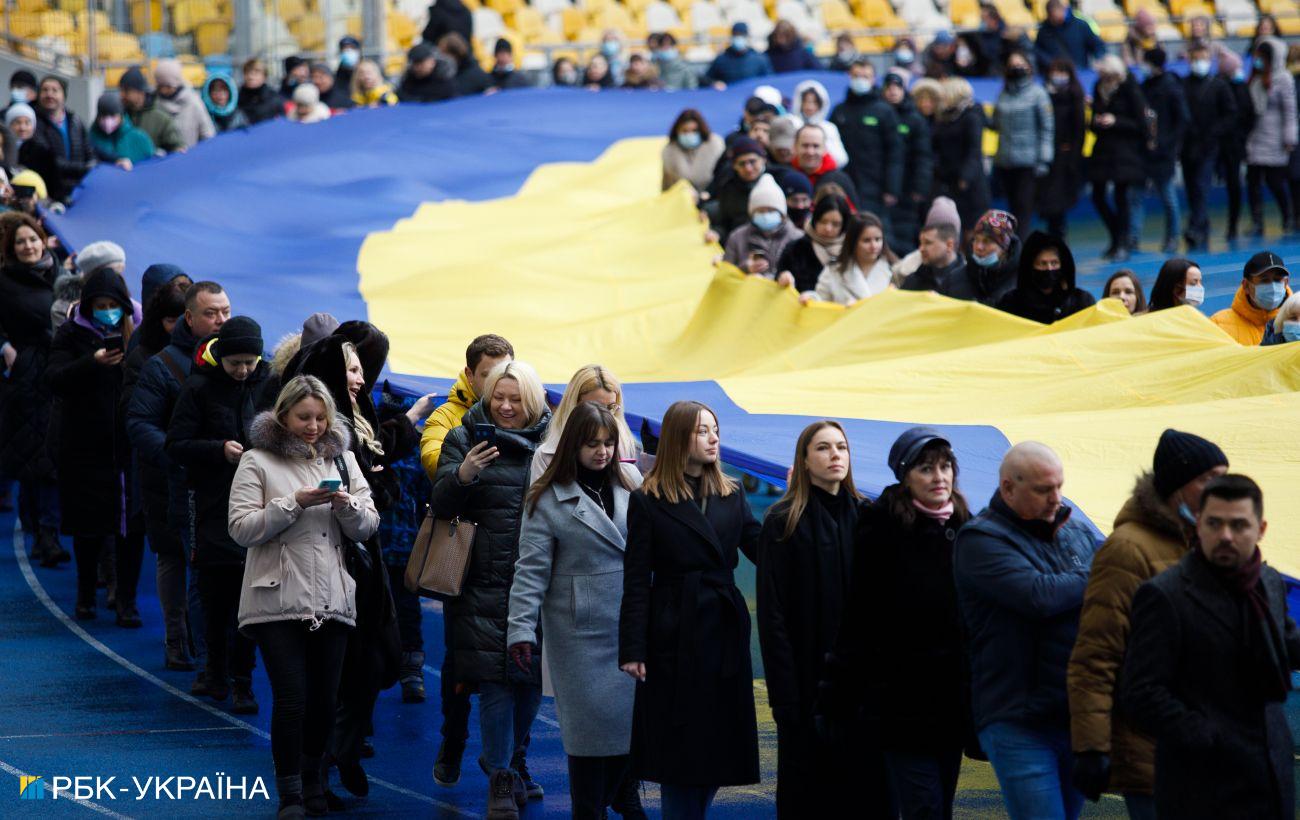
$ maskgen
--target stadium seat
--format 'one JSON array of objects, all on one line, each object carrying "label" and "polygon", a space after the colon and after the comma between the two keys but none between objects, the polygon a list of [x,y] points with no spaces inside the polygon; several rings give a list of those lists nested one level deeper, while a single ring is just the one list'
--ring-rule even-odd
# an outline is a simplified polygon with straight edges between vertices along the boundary
[{"label": "stadium seat", "polygon": [[139,46],[143,53],[151,59],[170,58],[175,57],[176,53],[175,45],[171,35],[161,32],[150,32],[139,36]]},{"label": "stadium seat", "polygon": [[229,38],[231,27],[225,20],[214,19],[199,22],[195,27],[193,33],[195,51],[201,56],[205,57],[218,54],[226,54],[229,49]]},{"label": "stadium seat", "polygon": [[645,8],[645,25],[650,31],[659,32],[677,28],[682,25],[682,21],[676,9],[671,5],[663,0],[655,0]]},{"label": "stadium seat", "polygon": [[693,30],[697,32],[706,32],[711,29],[726,26],[726,19],[720,6],[712,0],[696,0],[690,7],[689,16],[689,22]]},{"label": "stadium seat", "polygon": [[163,27],[163,16],[164,6],[162,0],[134,0],[130,3],[131,25],[134,31],[144,33],[155,31],[161,31]]},{"label": "stadium seat", "polygon": [[494,40],[504,33],[506,29],[504,21],[500,13],[490,8],[481,8],[473,12],[473,30],[475,38],[481,40]]}]

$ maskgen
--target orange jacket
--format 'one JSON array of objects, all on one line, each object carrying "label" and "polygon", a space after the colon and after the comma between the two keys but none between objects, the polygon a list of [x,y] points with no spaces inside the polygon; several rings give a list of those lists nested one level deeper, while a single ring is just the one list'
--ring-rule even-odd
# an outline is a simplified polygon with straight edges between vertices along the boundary
[{"label": "orange jacket", "polygon": [[[1266,324],[1277,314],[1278,310],[1264,311],[1249,301],[1244,282],[1236,292],[1232,305],[1214,314],[1211,318],[1213,322],[1242,345],[1259,346],[1264,336]],[[1286,295],[1290,296],[1291,292],[1288,287]]]}]

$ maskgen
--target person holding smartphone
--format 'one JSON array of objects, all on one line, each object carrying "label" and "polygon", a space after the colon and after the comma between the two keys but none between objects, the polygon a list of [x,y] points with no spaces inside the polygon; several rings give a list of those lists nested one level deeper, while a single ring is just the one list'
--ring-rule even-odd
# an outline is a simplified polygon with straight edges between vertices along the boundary
[{"label": "person holding smartphone", "polygon": [[165,452],[172,461],[185,468],[186,481],[193,494],[194,564],[200,568],[198,585],[206,620],[208,694],[216,701],[224,701],[233,688],[232,710],[237,714],[256,714],[259,709],[250,684],[255,661],[254,641],[234,629],[247,551],[232,539],[227,523],[230,487],[248,440],[248,429],[258,412],[257,401],[270,369],[264,360],[261,327],[251,318],[236,315],[223,324],[215,337],[200,342],[192,370],[181,390],[168,429]]},{"label": "person holding smartphone", "polygon": [[[339,420],[330,391],[316,377],[297,376],[284,385],[271,411],[260,413],[250,427],[248,440],[252,447],[241,454],[231,487],[227,522],[232,540],[247,550],[238,613],[239,629],[258,643],[272,688],[271,743],[282,819],[327,813],[320,763],[335,722],[335,707],[348,633],[356,624],[355,584],[344,566],[344,543],[369,539],[380,524],[368,485],[350,448],[351,430]],[[343,484],[340,465],[346,472],[348,490],[332,489],[334,479]]]},{"label": "person holding smartphone", "polygon": [[[78,577],[75,617],[81,620],[95,618],[97,572],[101,550],[115,549],[120,583],[134,584],[138,578],[141,557],[139,549],[129,549],[125,533],[124,469],[129,456],[121,400],[125,346],[142,315],[121,275],[106,267],[89,274],[72,320],[61,325],[51,344],[45,377],[56,402],[51,427],[56,438],[55,459],[62,510],[61,532],[72,537]],[[133,589],[119,600],[135,601]]]},{"label": "person holding smartphone", "polygon": [[532,367],[520,361],[504,361],[490,371],[482,399],[465,414],[461,426],[451,431],[444,441],[431,498],[431,510],[438,519],[460,518],[478,525],[461,595],[444,603],[457,685],[479,693],[480,719],[484,751],[480,763],[489,774],[489,817],[513,818],[530,797],[541,798],[543,789],[532,781],[524,761],[524,743],[542,698],[540,663],[523,672],[507,656],[507,628],[510,592],[519,551],[519,537],[530,465],[551,419],[541,382]]}]

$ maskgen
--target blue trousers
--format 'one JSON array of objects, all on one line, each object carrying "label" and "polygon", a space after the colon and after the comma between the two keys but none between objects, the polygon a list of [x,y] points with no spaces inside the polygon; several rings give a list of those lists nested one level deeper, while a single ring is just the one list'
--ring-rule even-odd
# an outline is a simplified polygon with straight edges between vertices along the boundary
[{"label": "blue trousers", "polygon": [[490,772],[508,768],[516,749],[523,749],[526,738],[539,709],[542,696],[541,687],[522,683],[483,683],[479,685],[480,705],[480,721],[484,759]]},{"label": "blue trousers", "polygon": [[1050,730],[1035,729],[1011,722],[998,722],[985,727],[979,734],[980,743],[990,760],[1002,790],[1004,802],[1011,820],[1077,820],[1085,798],[1072,785],[1073,758],[1068,729]]}]

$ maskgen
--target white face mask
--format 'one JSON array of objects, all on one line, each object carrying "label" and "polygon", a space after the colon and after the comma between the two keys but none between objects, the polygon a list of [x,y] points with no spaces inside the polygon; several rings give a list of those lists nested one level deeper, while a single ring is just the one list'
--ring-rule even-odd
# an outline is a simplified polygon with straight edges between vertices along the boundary
[{"label": "white face mask", "polygon": [[1204,300],[1205,292],[1203,285],[1189,285],[1185,287],[1185,294],[1183,300],[1184,304],[1196,307],[1202,304]]}]

